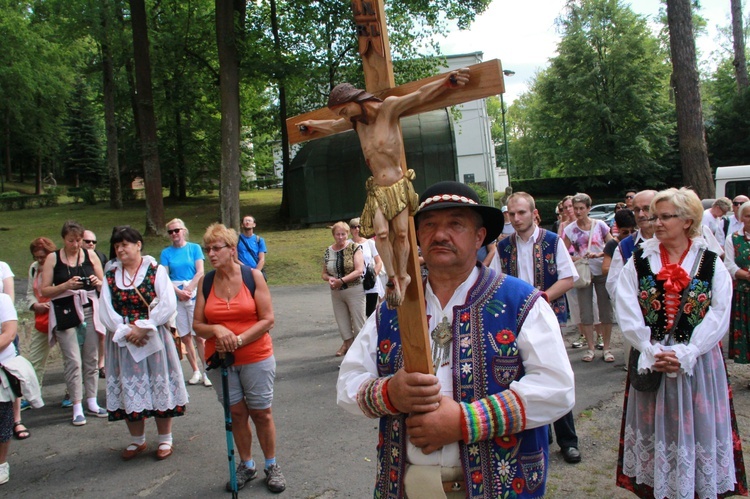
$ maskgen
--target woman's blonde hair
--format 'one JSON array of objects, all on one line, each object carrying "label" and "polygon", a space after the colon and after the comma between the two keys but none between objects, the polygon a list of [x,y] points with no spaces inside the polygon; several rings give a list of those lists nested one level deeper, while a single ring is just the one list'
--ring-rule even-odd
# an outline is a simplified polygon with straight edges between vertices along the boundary
[{"label": "woman's blonde hair", "polygon": [[572,202],[573,204],[580,203],[584,204],[587,208],[590,208],[592,204],[592,200],[590,196],[585,193],[576,193],[572,198]]},{"label": "woman's blonde hair", "polygon": [[347,223],[343,221],[338,221],[340,222],[337,222],[331,226],[331,231],[332,235],[335,234],[336,229],[341,229],[345,230],[348,235],[350,232],[350,227]]},{"label": "woman's blonde hair", "polygon": [[169,230],[169,226],[174,224],[179,225],[180,229],[184,230],[185,234],[186,241],[189,237],[189,231],[186,226],[184,222],[179,218],[174,218],[165,224],[165,228]]},{"label": "woman's blonde hair", "polygon": [[219,241],[224,243],[231,248],[236,248],[239,241],[237,233],[233,228],[227,228],[224,224],[218,223],[214,223],[209,225],[204,234],[203,239],[204,245],[209,245],[210,243]]},{"label": "woman's blonde hair", "polygon": [[694,191],[685,187],[679,189],[671,188],[658,192],[654,197],[650,205],[650,214],[654,217],[656,205],[660,202],[670,202],[675,208],[675,212],[681,219],[688,220],[692,222],[687,234],[689,238],[699,237],[702,233],[702,227],[703,207],[700,199]]}]

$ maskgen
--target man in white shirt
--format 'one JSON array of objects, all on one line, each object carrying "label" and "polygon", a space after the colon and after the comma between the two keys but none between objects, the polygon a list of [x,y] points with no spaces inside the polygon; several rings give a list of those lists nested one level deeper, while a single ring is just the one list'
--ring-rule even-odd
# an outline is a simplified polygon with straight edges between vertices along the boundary
[{"label": "man in white shirt", "polygon": [[[376,494],[414,499],[481,497],[489,499],[512,494],[520,498],[543,497],[548,467],[548,435],[546,426],[573,409],[575,393],[573,375],[554,313],[541,292],[519,279],[494,273],[476,261],[476,249],[497,237],[502,217],[498,209],[480,205],[476,193],[469,187],[453,181],[435,183],[422,194],[415,218],[419,243],[429,271],[425,296],[435,376],[403,370],[403,350],[396,312],[383,305],[368,320],[340,366],[337,401],[346,411],[380,419],[379,460]],[[495,479],[502,463],[508,480]]]},{"label": "man in white shirt", "polygon": [[741,195],[737,195],[732,201],[732,209],[733,213],[729,217],[729,224],[726,236],[728,236],[738,231],[743,229],[744,224],[739,220],[737,215],[739,207],[744,203],[750,200],[749,196]]},{"label": "man in white shirt", "polygon": [[710,208],[704,211],[702,224],[710,229],[711,232],[717,240],[722,242],[725,240],[724,227],[724,218],[732,207],[732,203],[727,197],[722,197],[715,200]]},{"label": "man in white shirt", "polygon": [[620,273],[625,264],[632,254],[635,248],[639,247],[644,241],[652,238],[654,233],[654,227],[650,220],[650,204],[657,192],[654,190],[644,190],[635,194],[633,201],[633,210],[638,227],[637,231],[629,236],[619,243],[618,247],[613,256],[609,271],[607,277],[606,288],[611,300],[614,302],[615,293],[614,292]]},{"label": "man in white shirt", "polygon": [[[562,325],[567,322],[567,309],[564,296],[573,286],[574,281],[578,276],[567,249],[555,233],[539,228],[534,221],[537,214],[534,197],[524,192],[519,192],[511,195],[507,201],[508,215],[515,231],[514,235],[498,243],[496,255],[490,266],[493,270],[522,279],[546,294],[547,301],[551,304],[558,318],[558,323]],[[554,423],[555,434],[564,459],[567,463],[579,463],[581,459],[572,410]]]}]

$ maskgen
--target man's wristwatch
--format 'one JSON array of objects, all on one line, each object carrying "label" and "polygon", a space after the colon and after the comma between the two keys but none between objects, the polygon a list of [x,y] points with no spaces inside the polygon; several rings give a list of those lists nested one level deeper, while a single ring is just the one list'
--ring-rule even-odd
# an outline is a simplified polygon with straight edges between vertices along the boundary
[{"label": "man's wristwatch", "polygon": [[241,347],[243,343],[241,337],[239,336],[238,335],[237,340],[238,347]]}]

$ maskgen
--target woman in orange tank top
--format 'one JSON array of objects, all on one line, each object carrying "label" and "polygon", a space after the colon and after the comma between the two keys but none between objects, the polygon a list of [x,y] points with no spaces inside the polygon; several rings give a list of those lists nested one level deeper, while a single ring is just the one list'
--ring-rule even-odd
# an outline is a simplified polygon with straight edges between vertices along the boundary
[{"label": "woman in orange tank top", "polygon": [[[253,269],[254,291],[250,290],[243,279],[242,266],[237,257],[238,234],[232,229],[228,229],[222,224],[211,224],[203,237],[205,252],[215,270],[210,290],[204,293],[203,282],[210,274],[203,277],[198,286],[193,327],[197,335],[206,339],[205,352],[207,360],[215,354],[234,354],[234,363],[228,369],[229,401],[234,439],[240,459],[236,474],[238,489],[257,476],[257,470],[251,454],[252,434],[249,420],[252,419],[265,460],[266,485],[273,493],[285,490],[285,480],[275,460],[275,427],[271,408],[275,370],[275,362],[270,331],[274,324],[274,316],[269,289],[260,271]],[[221,373],[213,370],[208,374],[221,401],[223,399]],[[226,487],[231,490],[229,482]]]}]

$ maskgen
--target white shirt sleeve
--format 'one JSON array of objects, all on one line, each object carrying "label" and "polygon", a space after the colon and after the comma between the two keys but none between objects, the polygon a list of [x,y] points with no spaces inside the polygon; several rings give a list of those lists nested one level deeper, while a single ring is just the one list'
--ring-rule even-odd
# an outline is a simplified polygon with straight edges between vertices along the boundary
[{"label": "white shirt sleeve", "polygon": [[527,421],[526,428],[535,428],[555,421],[569,412],[575,406],[575,387],[573,371],[564,345],[557,318],[548,303],[542,299],[538,299],[531,309],[522,327],[517,341],[525,373],[520,380],[512,382],[509,388],[519,395],[523,402]]},{"label": "white shirt sleeve", "polygon": [[618,243],[618,247],[616,248],[611,261],[606,283],[606,288],[611,300],[615,300],[615,290],[619,276],[624,266],[624,263],[621,250]]},{"label": "white shirt sleeve", "polygon": [[725,249],[724,258],[724,262],[726,267],[732,278],[734,278],[737,271],[742,269],[736,264],[735,259],[736,257],[733,245],[731,233],[726,239],[724,249]]},{"label": "white shirt sleeve", "polygon": [[377,342],[376,313],[373,313],[367,320],[351,346],[341,364],[337,384],[337,404],[348,412],[357,415],[363,415],[357,401],[357,395],[360,387],[364,382],[378,377],[377,370],[376,356]]},{"label": "white shirt sleeve", "polygon": [[575,283],[579,276],[576,270],[569,253],[563,242],[562,237],[558,242],[556,250],[556,255],[557,275],[558,279],[564,279],[572,276]]}]

